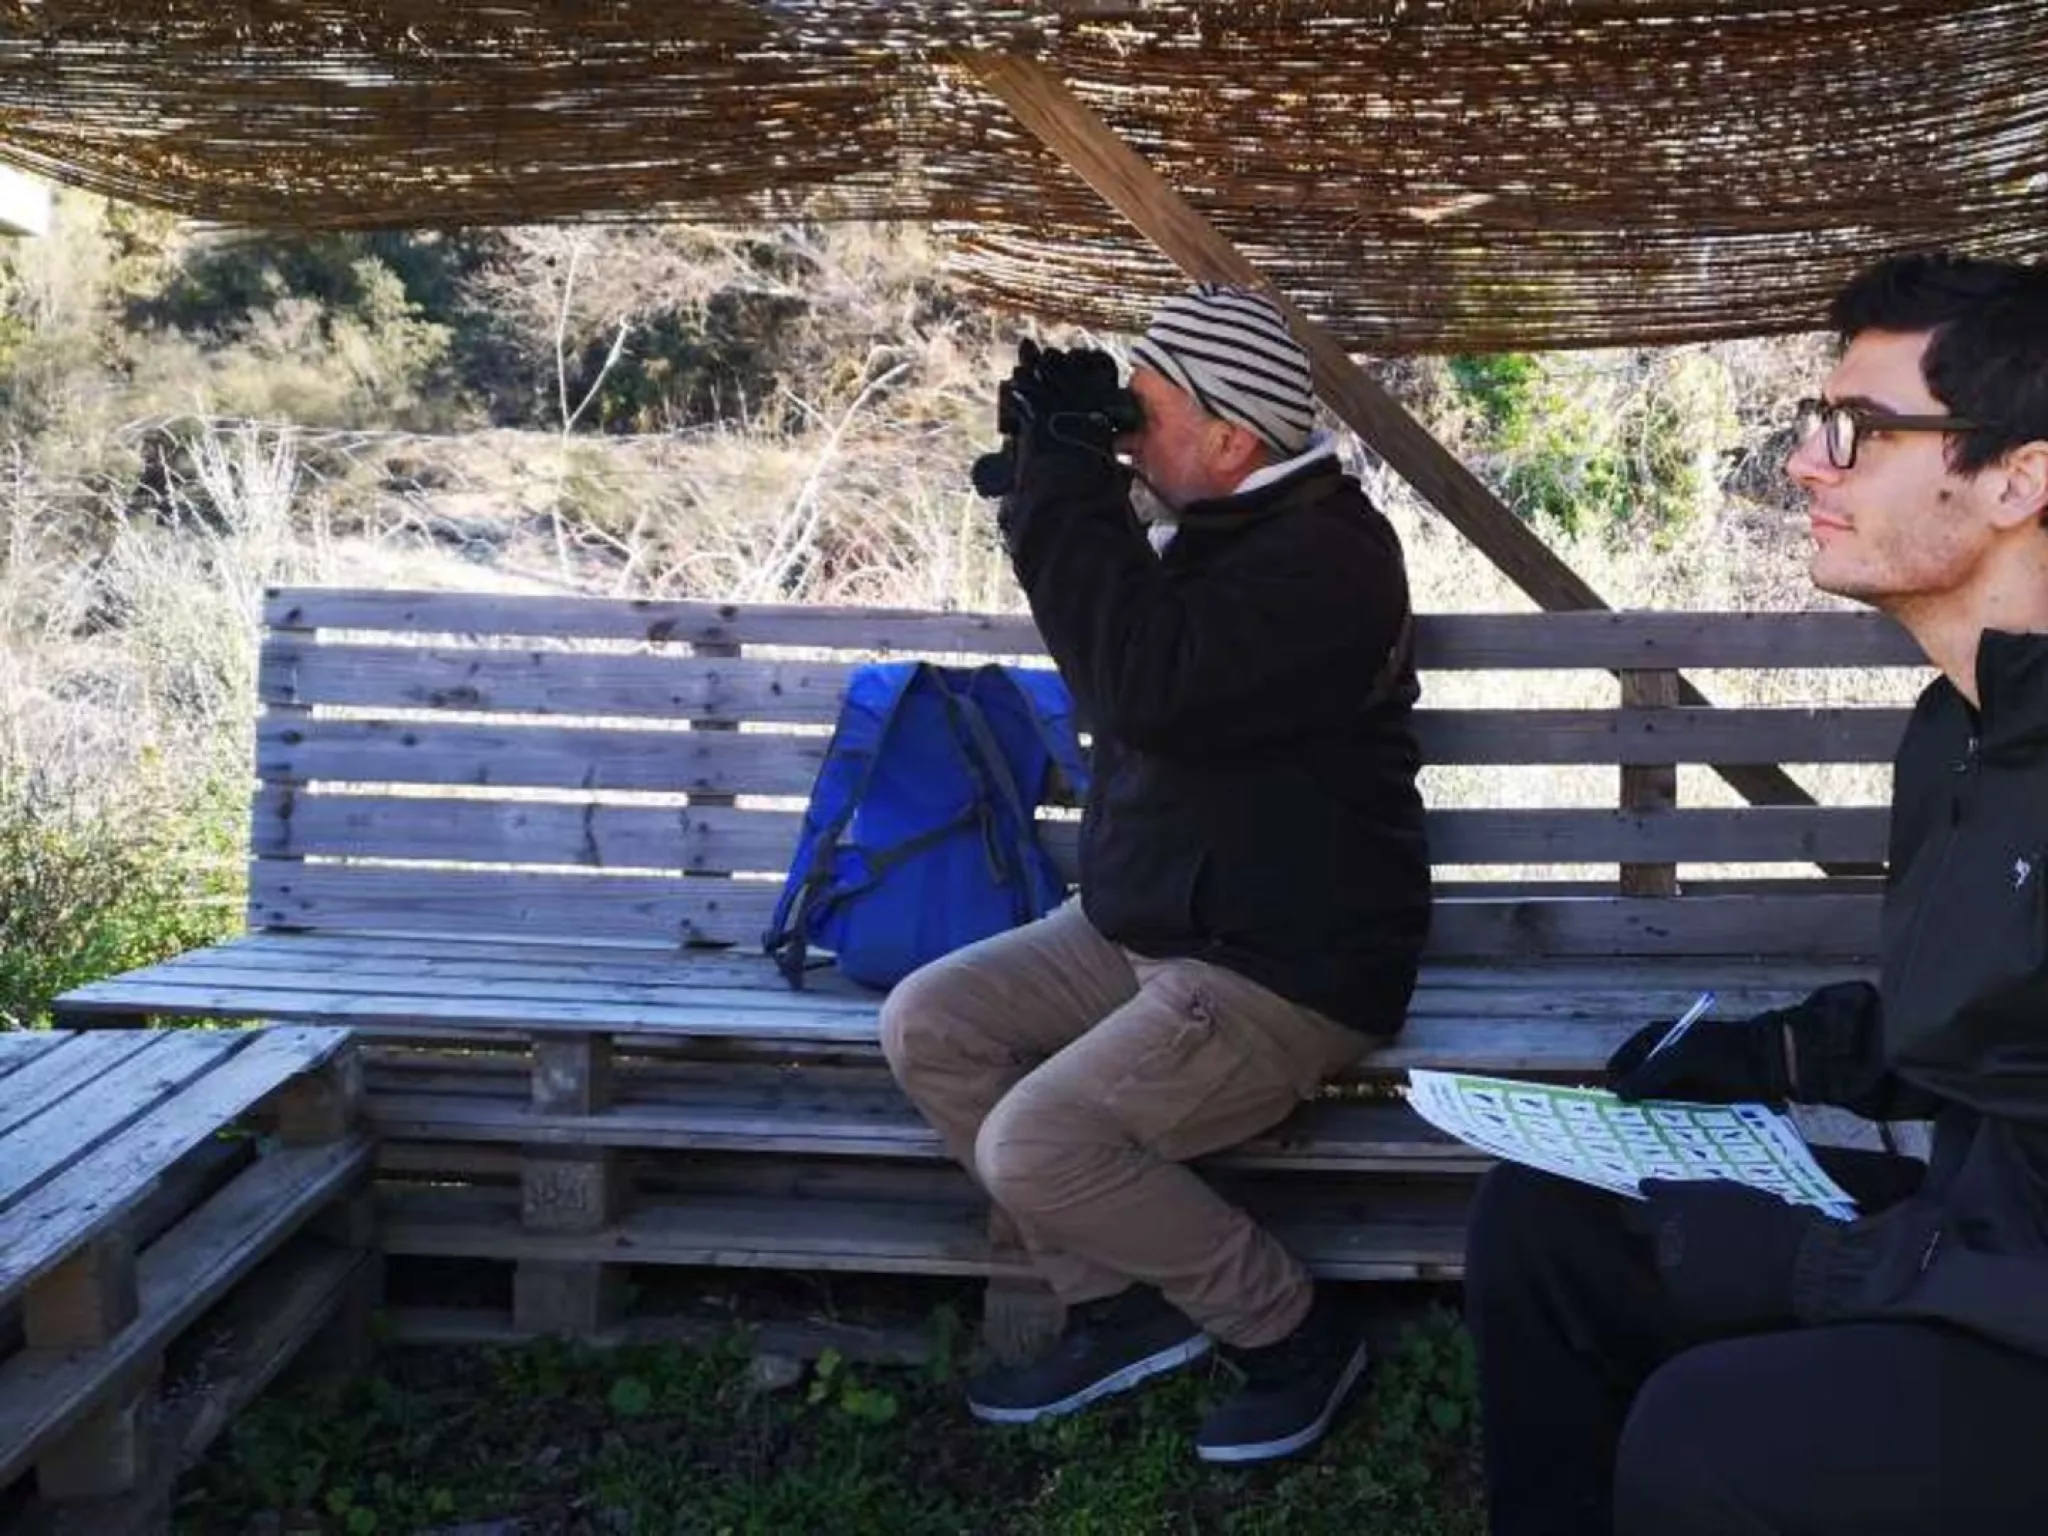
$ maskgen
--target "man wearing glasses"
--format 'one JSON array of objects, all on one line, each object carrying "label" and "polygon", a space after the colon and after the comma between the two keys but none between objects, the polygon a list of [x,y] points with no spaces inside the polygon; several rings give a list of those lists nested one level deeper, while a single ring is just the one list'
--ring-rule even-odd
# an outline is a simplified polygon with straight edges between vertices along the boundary
[{"label": "man wearing glasses", "polygon": [[2036,1533],[2048,1524],[2048,937],[2048,286],[2048,269],[1938,255],[1881,261],[1838,294],[1829,317],[1847,345],[1819,400],[1804,403],[1787,473],[1808,494],[1814,584],[1892,614],[1942,673],[1921,695],[1897,755],[1880,980],[1827,987],[1798,1005],[1734,1023],[1701,1023],[1660,1051],[1664,1027],[1651,1024],[1615,1052],[1608,1074],[1623,1097],[1829,1102],[1878,1120],[1933,1120],[1932,1162],[1853,1154],[1825,1159],[1863,1212],[1845,1223],[1733,1183],[1646,1183],[1637,1203],[1509,1165],[1489,1173],[1474,1206],[1467,1258],[1467,1306],[1477,1345],[1494,1536],[1701,1536],[1705,1533]]}]

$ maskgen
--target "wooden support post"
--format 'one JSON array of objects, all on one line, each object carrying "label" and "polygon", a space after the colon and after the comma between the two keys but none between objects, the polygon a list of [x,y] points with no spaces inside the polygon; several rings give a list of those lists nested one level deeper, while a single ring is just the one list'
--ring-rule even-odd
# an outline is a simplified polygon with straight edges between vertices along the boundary
[{"label": "wooden support post", "polygon": [[290,1148],[325,1144],[341,1139],[354,1129],[363,1096],[363,1076],[359,1053],[351,1042],[321,1067],[291,1080],[272,1097],[271,1107],[276,1114],[278,1139]]},{"label": "wooden support post", "polygon": [[[133,1238],[125,1225],[95,1238],[29,1287],[23,1305],[23,1339],[30,1350],[83,1350],[105,1345],[135,1320],[139,1307]],[[37,1461],[38,1488],[45,1498],[55,1501],[105,1498],[128,1492],[146,1472],[149,1442],[147,1416],[153,1400],[158,1363],[153,1359]]]},{"label": "wooden support post", "polygon": [[575,1262],[523,1260],[517,1264],[514,1277],[513,1327],[520,1334],[550,1334],[589,1340],[616,1322],[625,1307],[624,1273],[616,1266]]},{"label": "wooden support post", "polygon": [[[521,1153],[521,1225],[536,1232],[591,1232],[610,1226],[620,1218],[624,1201],[623,1176],[617,1150],[607,1147],[528,1145]],[[588,1336],[611,1324],[624,1303],[623,1272],[616,1266],[586,1262],[567,1263],[527,1259],[517,1263],[514,1282],[514,1320],[520,1331]],[[606,1035],[538,1035],[533,1046],[532,1104],[536,1112],[554,1115],[596,1115],[610,1106],[613,1080],[613,1041]]]},{"label": "wooden support post", "polygon": [[331,1318],[307,1344],[291,1367],[295,1378],[341,1384],[369,1370],[377,1351],[373,1318],[383,1299],[384,1261],[376,1246],[376,1201],[370,1188],[359,1188],[335,1200],[308,1224],[307,1232],[336,1247],[362,1255]]},{"label": "wooden support post", "polygon": [[[1677,766],[1663,765],[1625,765],[1620,768],[1620,806],[1624,812],[1653,815],[1674,810],[1677,803]],[[1671,671],[1625,671],[1620,675],[1622,707],[1627,708],[1673,708],[1680,701],[1679,675]],[[1624,863],[1620,868],[1620,887],[1623,894],[1639,896],[1674,896],[1679,892],[1675,862]]]},{"label": "wooden support post", "polygon": [[135,1255],[130,1235],[125,1225],[95,1238],[30,1286],[23,1304],[24,1341],[29,1348],[67,1350],[94,1348],[107,1342],[135,1319],[139,1308]]},{"label": "wooden support post", "polygon": [[[1035,1273],[1016,1274],[1000,1273],[989,1278],[984,1295],[982,1342],[988,1353],[998,1362],[1013,1363],[1030,1357],[1056,1338],[1065,1320],[1065,1307],[1050,1287]],[[992,1204],[989,1225],[990,1253],[997,1261],[1016,1261],[1024,1251],[1020,1232],[1007,1212]]]},{"label": "wooden support post", "polygon": [[43,1454],[36,1466],[36,1489],[45,1500],[56,1503],[117,1498],[135,1489],[150,1474],[150,1414],[157,1397],[158,1362],[152,1362],[119,1390],[109,1401],[86,1416],[72,1431]]},{"label": "wooden support post", "polygon": [[[1061,80],[1035,60],[972,50],[953,55],[954,62],[1003,101],[1016,118],[1191,278],[1258,287],[1280,307],[1311,360],[1316,390],[1331,411],[1545,611],[1607,609],[1610,605],[1395,400],[1359,368],[1339,340],[1303,313]],[[1814,797],[1780,768],[1770,765],[1715,765],[1715,772],[1748,800],[1759,805],[1814,805]],[[1882,874],[1880,864],[1826,864],[1829,874]],[[1712,702],[1681,677],[1680,701],[1707,707]]]}]

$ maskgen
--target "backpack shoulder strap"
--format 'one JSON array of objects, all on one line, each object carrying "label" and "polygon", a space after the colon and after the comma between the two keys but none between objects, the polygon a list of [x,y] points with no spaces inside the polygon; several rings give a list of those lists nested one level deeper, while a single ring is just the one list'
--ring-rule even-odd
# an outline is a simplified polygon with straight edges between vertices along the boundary
[{"label": "backpack shoulder strap", "polygon": [[[1014,918],[1020,922],[1044,915],[1045,910],[1032,883],[1033,859],[1039,854],[1034,813],[1036,792],[1028,800],[1021,790],[1012,762],[987,718],[975,693],[982,674],[1000,669],[986,667],[963,679],[965,686],[951,688],[942,674],[938,680],[948,696],[949,713],[982,794],[1006,815],[984,823],[984,846],[992,872],[1012,893]],[[1008,848],[999,847],[998,830],[1007,832]]]},{"label": "backpack shoulder strap", "polygon": [[931,669],[925,662],[863,663],[850,674],[846,696],[806,811],[798,857],[805,856],[801,872],[793,868],[778,901],[762,946],[792,987],[801,989],[807,954],[810,909],[832,881],[839,845],[872,782],[887,737],[908,696]]},{"label": "backpack shoulder strap", "polygon": [[1073,721],[1073,706],[1070,692],[1057,671],[1004,666],[990,668],[1001,674],[1016,690],[1044,747],[1077,798],[1086,800],[1091,782],[1090,770],[1081,753]]}]

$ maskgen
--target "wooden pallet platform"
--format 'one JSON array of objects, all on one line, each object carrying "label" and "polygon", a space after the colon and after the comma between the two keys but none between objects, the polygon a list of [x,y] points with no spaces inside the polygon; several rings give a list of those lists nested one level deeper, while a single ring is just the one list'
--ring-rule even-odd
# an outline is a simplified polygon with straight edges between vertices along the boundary
[{"label": "wooden pallet platform", "polygon": [[[228,1306],[247,1313],[279,1279],[265,1261],[316,1223],[326,1229],[310,1263],[329,1281],[322,1302],[367,1263],[367,1233],[360,1208],[347,1214],[373,1163],[370,1137],[359,1125],[360,1064],[345,1030],[292,1026],[265,1030],[41,1032],[0,1035],[0,1310],[19,1319],[0,1352],[0,1492],[31,1473],[44,1501],[104,1501],[152,1485],[162,1428],[158,1388],[166,1355],[203,1321]],[[214,1389],[197,1395],[196,1420],[216,1429],[245,1395]],[[298,1305],[284,1345],[293,1352],[335,1309]],[[262,1373],[243,1371],[233,1379],[261,1387]],[[181,1455],[193,1435],[176,1437]]]}]

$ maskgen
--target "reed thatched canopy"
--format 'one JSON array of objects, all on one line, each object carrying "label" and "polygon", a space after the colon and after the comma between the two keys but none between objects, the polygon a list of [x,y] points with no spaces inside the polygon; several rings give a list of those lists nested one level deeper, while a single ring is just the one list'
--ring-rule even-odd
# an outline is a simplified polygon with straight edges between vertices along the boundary
[{"label": "reed thatched canopy", "polygon": [[607,218],[908,218],[935,222],[964,281],[987,296],[1044,314],[1126,325],[1179,281],[1172,267],[955,61],[963,49],[1030,57],[1059,77],[1285,291],[1356,351],[1479,350],[1662,341],[1809,326],[1844,272],[1881,251],[1940,245],[2028,258],[2048,250],[2048,11],[2039,0],[1426,0],[910,4],[881,0],[0,0],[0,157],[63,180],[218,220],[322,228]]}]

